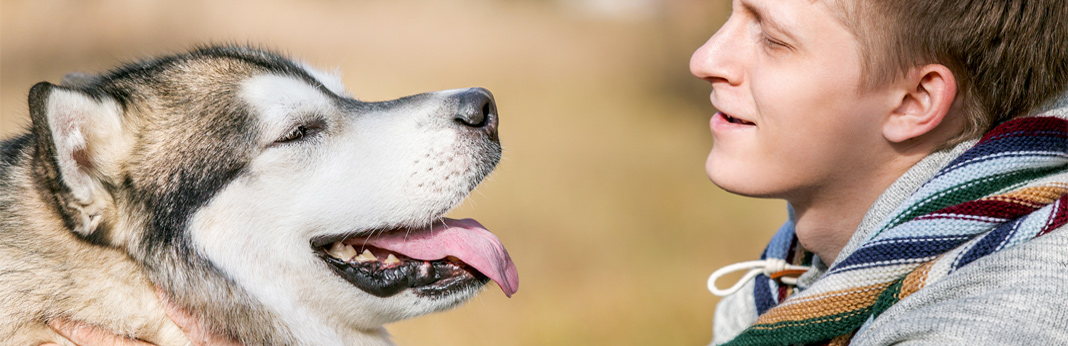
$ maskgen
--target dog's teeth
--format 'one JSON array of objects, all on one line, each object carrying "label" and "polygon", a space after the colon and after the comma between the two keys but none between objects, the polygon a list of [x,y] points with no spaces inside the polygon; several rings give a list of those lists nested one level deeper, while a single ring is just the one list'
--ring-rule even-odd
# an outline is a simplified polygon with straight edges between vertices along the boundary
[{"label": "dog's teeth", "polygon": [[360,263],[370,262],[373,261],[377,261],[377,259],[369,250],[365,249],[359,256],[355,257],[355,260]]},{"label": "dog's teeth", "polygon": [[392,254],[389,254],[387,258],[385,259],[384,263],[387,264],[395,264],[400,263],[400,260]]},{"label": "dog's teeth", "polygon": [[357,254],[354,248],[350,245],[344,244],[340,242],[335,242],[328,251],[331,256],[342,260],[347,261],[351,260]]}]

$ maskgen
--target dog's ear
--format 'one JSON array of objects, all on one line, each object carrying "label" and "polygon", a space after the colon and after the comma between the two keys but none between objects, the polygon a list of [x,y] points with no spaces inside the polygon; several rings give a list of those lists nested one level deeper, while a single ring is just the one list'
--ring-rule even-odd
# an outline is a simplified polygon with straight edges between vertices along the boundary
[{"label": "dog's ear", "polygon": [[98,76],[92,74],[81,72],[73,72],[65,75],[61,81],[60,85],[67,87],[77,88],[87,86],[91,84],[97,80]]},{"label": "dog's ear", "polygon": [[114,207],[114,201],[106,186],[109,176],[113,176],[119,168],[118,160],[124,156],[123,109],[114,99],[105,95],[92,95],[80,90],[40,82],[32,88],[29,95],[29,105],[36,142],[34,173],[44,194],[52,196],[52,202],[64,217],[67,226],[84,237],[94,237],[107,210]]}]

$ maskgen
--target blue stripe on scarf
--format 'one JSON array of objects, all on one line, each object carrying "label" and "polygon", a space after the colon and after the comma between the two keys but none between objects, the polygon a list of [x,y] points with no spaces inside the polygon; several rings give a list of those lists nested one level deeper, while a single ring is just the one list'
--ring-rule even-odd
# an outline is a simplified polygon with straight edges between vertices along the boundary
[{"label": "blue stripe on scarf", "polygon": [[[946,167],[955,167],[972,160],[976,163],[1000,158],[1001,156],[990,154],[997,153],[1030,152],[1062,152],[1065,144],[1065,139],[1053,133],[1043,131],[1045,136],[1030,134],[1025,141],[1018,137],[1022,132],[1016,132],[988,141],[989,145],[974,148],[964,153],[949,163]],[[955,170],[951,168],[937,173],[931,180],[936,179]],[[1012,148],[1011,151],[1005,149]]]},{"label": "blue stripe on scarf", "polygon": [[774,258],[785,259],[789,254],[791,242],[794,240],[794,224],[791,210],[790,212],[791,216],[779,229],[770,241],[760,259]]},{"label": "blue stripe on scarf", "polygon": [[1003,243],[1018,229],[1023,220],[1022,218],[1012,222],[1008,222],[1000,225],[982,238],[970,249],[963,254],[956,262],[953,267],[958,268],[982,257],[997,251],[1001,248]]},{"label": "blue stripe on scarf", "polygon": [[773,291],[777,285],[773,285],[769,277],[762,274],[755,277],[754,282],[754,299],[758,314],[762,314],[773,307],[777,305],[776,297],[778,293]]},{"label": "blue stripe on scarf", "polygon": [[1003,224],[988,233],[957,259],[953,268],[959,268],[981,257],[1000,250],[1026,241],[1036,236],[1038,232],[1043,230],[1057,207],[1059,203],[1055,202],[1026,216],[1011,222]]},{"label": "blue stripe on scarf", "polygon": [[[760,259],[774,258],[779,259],[786,259],[792,249],[791,244],[795,241],[794,214],[792,207],[788,205],[788,219],[777,231],[770,241]],[[778,299],[777,284],[763,273],[754,278],[754,295],[755,303],[758,313],[762,313],[778,304]]]},{"label": "blue stripe on scarf", "polygon": [[886,261],[913,262],[939,255],[956,247],[967,237],[961,236],[948,236],[944,237],[908,238],[880,244],[870,244],[857,250],[836,266],[834,273],[849,271],[871,267],[883,266],[887,265]]}]

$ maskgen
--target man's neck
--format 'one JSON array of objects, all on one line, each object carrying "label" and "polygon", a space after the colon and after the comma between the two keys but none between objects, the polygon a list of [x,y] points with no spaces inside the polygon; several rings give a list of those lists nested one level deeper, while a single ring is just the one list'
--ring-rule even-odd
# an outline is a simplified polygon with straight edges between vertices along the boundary
[{"label": "man's neck", "polygon": [[808,190],[786,198],[794,208],[795,218],[795,233],[804,249],[816,254],[828,266],[834,262],[851,238],[870,208],[884,191],[918,162],[932,153],[963,130],[965,118],[958,105],[954,108],[936,128],[921,136],[897,143],[885,143],[890,146],[874,146],[869,149],[863,163],[857,162],[850,166],[854,169]]},{"label": "man's neck", "polygon": [[829,205],[795,206],[796,221],[795,226],[796,234],[800,242],[805,249],[816,254],[827,266],[833,263],[842,249],[848,242],[874,200],[869,201],[843,204],[835,206]]},{"label": "man's neck", "polygon": [[834,185],[820,188],[807,199],[788,199],[794,209],[795,219],[795,232],[802,246],[807,250],[816,254],[827,265],[831,265],[851,238],[871,206],[887,188],[925,155],[910,155],[887,161],[881,168],[873,170],[867,176],[838,181]]}]

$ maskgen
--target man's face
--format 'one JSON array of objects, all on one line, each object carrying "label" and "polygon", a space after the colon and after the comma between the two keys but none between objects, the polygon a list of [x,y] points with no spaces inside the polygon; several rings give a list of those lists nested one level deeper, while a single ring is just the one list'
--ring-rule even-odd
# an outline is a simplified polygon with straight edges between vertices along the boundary
[{"label": "man's face", "polygon": [[693,74],[712,83],[711,104],[720,111],[709,122],[715,143],[706,163],[706,172],[714,183],[731,192],[754,196],[784,198],[793,202],[803,202],[819,194],[861,183],[857,178],[872,173],[876,162],[890,158],[876,153],[887,146],[880,129],[885,117],[895,106],[890,98],[876,91],[860,92],[861,65],[857,39],[836,19],[828,5],[821,1],[793,0],[734,0],[731,18],[692,57],[690,65]]}]

